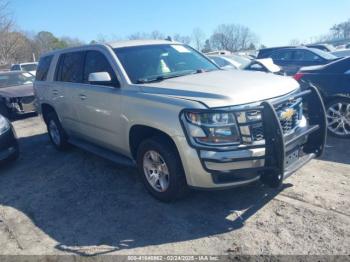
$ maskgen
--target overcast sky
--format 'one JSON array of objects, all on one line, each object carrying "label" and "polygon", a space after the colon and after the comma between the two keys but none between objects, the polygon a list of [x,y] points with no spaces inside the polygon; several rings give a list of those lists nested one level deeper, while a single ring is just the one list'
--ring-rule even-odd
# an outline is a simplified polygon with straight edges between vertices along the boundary
[{"label": "overcast sky", "polygon": [[225,23],[235,23],[247,26],[260,38],[260,43],[268,46],[288,44],[293,39],[307,40],[326,33],[333,24],[345,21],[350,18],[350,0],[266,0],[137,0],[40,0],[10,0],[11,8],[18,25],[22,30],[36,32],[44,30],[52,32],[58,36],[64,36],[77,37],[87,42],[97,38],[102,35],[108,38],[119,37],[125,37],[136,32],[150,32],[157,29],[167,35],[178,33],[184,35],[191,35],[193,28],[200,27],[205,33],[209,37],[217,25]]}]

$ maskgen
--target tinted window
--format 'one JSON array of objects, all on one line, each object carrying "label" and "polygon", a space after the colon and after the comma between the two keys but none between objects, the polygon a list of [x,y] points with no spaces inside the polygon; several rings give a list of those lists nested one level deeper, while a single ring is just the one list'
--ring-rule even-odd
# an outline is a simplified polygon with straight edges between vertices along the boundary
[{"label": "tinted window", "polygon": [[293,60],[298,61],[319,61],[323,59],[319,56],[309,51],[305,50],[295,50],[294,53]]},{"label": "tinted window", "polygon": [[85,62],[84,76],[83,81],[88,84],[88,78],[90,73],[103,72],[108,72],[111,77],[113,83],[117,82],[117,79],[113,70],[110,64],[106,58],[101,52],[97,51],[88,51],[86,55]]},{"label": "tinted window", "polygon": [[25,71],[36,71],[37,69],[37,64],[33,63],[34,64],[26,64],[22,65],[22,70]]},{"label": "tinted window", "polygon": [[7,73],[1,73],[0,76],[0,88],[3,88],[13,86],[19,86],[28,84],[32,84],[34,80],[34,76],[31,74],[26,72],[20,73],[11,72]]},{"label": "tinted window", "polygon": [[231,64],[229,62],[222,58],[218,57],[211,57],[211,58],[218,66],[223,67],[227,66],[231,66]]},{"label": "tinted window", "polygon": [[272,59],[275,60],[280,60],[285,61],[292,60],[292,50],[282,50],[280,51],[274,52],[271,56]]},{"label": "tinted window", "polygon": [[57,70],[56,75],[56,81],[79,83],[83,82],[83,72],[84,56],[85,52],[71,52],[73,53],[68,53],[61,55],[59,61]]},{"label": "tinted window", "polygon": [[53,56],[47,56],[40,59],[36,74],[36,80],[39,81],[45,81],[47,78],[47,76],[50,66]]},{"label": "tinted window", "polygon": [[19,65],[13,65],[11,69],[13,71],[21,70]]}]

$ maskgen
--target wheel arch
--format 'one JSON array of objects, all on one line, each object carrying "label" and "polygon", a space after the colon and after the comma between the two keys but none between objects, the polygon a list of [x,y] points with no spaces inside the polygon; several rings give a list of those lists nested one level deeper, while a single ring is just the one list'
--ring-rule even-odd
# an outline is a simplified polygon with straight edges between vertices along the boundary
[{"label": "wheel arch", "polygon": [[129,133],[129,145],[131,156],[136,160],[137,150],[140,144],[146,139],[148,139],[155,136],[163,138],[165,142],[167,142],[171,144],[176,150],[179,155],[179,152],[175,142],[170,135],[163,131],[159,129],[145,125],[139,124],[135,124],[130,128]]}]

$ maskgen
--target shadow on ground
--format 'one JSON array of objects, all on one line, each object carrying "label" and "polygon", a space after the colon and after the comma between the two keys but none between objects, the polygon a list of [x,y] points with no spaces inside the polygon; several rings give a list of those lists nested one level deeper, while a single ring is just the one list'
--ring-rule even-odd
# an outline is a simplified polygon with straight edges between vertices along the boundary
[{"label": "shadow on ground", "polygon": [[[247,187],[231,190],[211,192],[195,192],[186,199],[182,201],[170,204],[159,203],[146,193],[136,174],[136,170],[119,166],[74,148],[66,152],[56,152],[48,141],[46,134],[19,139],[22,152],[20,159],[15,163],[2,168],[0,176],[0,204],[13,207],[27,215],[37,227],[59,243],[56,247],[59,250],[84,255],[93,255],[109,253],[116,250],[186,241],[223,233],[241,228],[246,220],[253,215],[284,189],[291,185],[286,185],[278,191],[265,188],[258,183]],[[103,245],[104,249],[90,248]]]},{"label": "shadow on ground", "polygon": [[328,136],[327,140],[326,149],[324,154],[321,158],[321,160],[345,164],[350,164],[350,139],[344,139],[336,138],[329,136]]}]

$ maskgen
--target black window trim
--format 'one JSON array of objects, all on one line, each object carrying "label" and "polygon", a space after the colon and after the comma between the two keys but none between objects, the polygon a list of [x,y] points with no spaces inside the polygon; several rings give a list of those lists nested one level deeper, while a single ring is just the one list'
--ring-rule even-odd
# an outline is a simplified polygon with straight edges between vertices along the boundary
[{"label": "black window trim", "polygon": [[[40,58],[37,69],[37,72],[35,76],[35,81],[43,81],[41,82],[47,81],[47,78],[51,69],[53,60],[54,59],[54,55],[47,55],[45,56],[44,56]],[[40,63],[40,60],[42,60],[43,59],[47,59],[51,60],[49,62],[48,68],[47,66],[47,71],[45,75],[44,79],[37,79],[38,71]],[[18,65],[20,66],[19,63]]]},{"label": "black window trim", "polygon": [[[84,49],[86,50],[81,50],[66,52],[59,54],[59,56],[56,65],[53,81],[58,82],[67,83],[80,84],[91,85],[95,85],[97,84],[93,84],[84,82],[84,77],[87,53],[91,51],[95,51],[101,53],[109,64],[113,72],[116,81],[115,83],[111,83],[111,85],[98,85],[100,86],[107,87],[120,88],[121,86],[119,78],[110,62],[106,56],[101,50],[91,49]],[[77,53],[80,52],[84,53],[83,56],[83,60],[82,67],[83,65],[82,76],[82,82],[75,83],[73,82],[69,82],[58,80],[58,77],[59,69],[62,65],[64,61],[64,59],[67,54],[73,53]],[[62,70],[60,72],[62,75]]]}]

